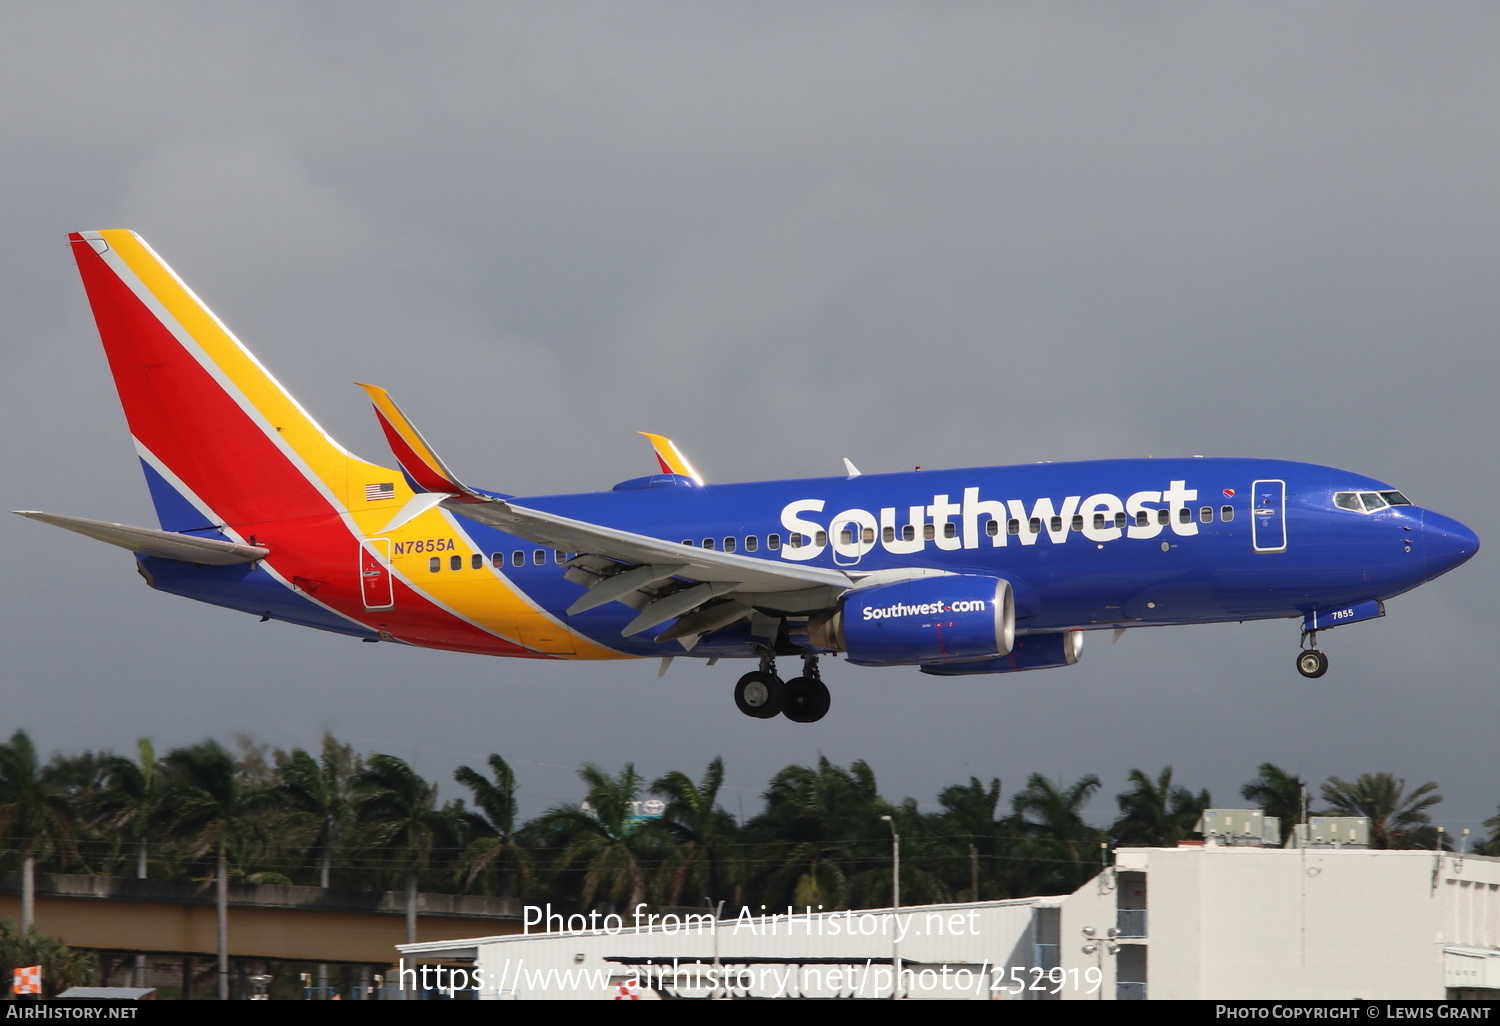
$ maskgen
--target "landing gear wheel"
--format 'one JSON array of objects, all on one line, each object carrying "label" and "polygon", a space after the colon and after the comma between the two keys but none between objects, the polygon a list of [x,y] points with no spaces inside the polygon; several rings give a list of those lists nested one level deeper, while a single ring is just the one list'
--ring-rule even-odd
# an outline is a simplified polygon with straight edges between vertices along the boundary
[{"label": "landing gear wheel", "polygon": [[1318,678],[1324,675],[1328,668],[1328,657],[1320,651],[1315,649],[1309,649],[1299,653],[1296,664],[1300,674],[1307,678]]},{"label": "landing gear wheel", "polygon": [[801,676],[785,683],[785,706],[782,713],[791,721],[801,723],[812,723],[824,718],[831,705],[831,696],[827,687],[819,679],[808,676]]},{"label": "landing gear wheel", "polygon": [[734,689],[735,702],[740,711],[749,717],[766,719],[773,718],[781,712],[784,704],[786,687],[775,674],[761,671],[753,671],[740,678]]}]

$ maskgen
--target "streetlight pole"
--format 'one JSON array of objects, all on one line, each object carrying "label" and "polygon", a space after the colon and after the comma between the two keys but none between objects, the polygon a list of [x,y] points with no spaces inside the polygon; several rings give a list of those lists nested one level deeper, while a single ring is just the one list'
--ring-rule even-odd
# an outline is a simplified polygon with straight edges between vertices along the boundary
[{"label": "streetlight pole", "polygon": [[[900,862],[900,839],[892,816],[885,815],[880,818],[890,826],[892,838],[893,862],[893,896],[892,900],[893,916],[900,907],[900,886],[899,882]],[[892,960],[893,974],[892,999],[899,997],[901,966],[899,936],[899,930],[893,928],[893,956]]]}]

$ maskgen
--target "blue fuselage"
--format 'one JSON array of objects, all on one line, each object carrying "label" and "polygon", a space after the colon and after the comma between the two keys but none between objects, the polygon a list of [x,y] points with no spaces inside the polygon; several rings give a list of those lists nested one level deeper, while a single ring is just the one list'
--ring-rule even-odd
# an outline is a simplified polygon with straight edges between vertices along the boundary
[{"label": "blue fuselage", "polygon": [[[787,564],[840,569],[854,576],[919,569],[1000,577],[1012,584],[1017,634],[1290,617],[1388,599],[1445,573],[1474,554],[1480,542],[1464,525],[1404,500],[1372,510],[1335,505],[1336,495],[1397,494],[1385,482],[1327,467],[1286,461],[1199,458],[1095,461],[704,486],[670,474],[625,483],[611,492],[515,498],[519,505],[643,535]],[[454,527],[534,604],[601,645],[631,655],[683,654],[679,645],[619,633],[636,611],[616,601],[570,617],[565,611],[585,590],[563,576],[567,557],[462,517],[452,517]],[[351,634],[371,633],[319,612],[252,568],[192,568],[147,558],[158,587],[207,601]],[[743,622],[706,637],[691,651],[694,656],[750,656],[756,649]],[[445,573],[447,560],[433,559],[432,573]]]}]

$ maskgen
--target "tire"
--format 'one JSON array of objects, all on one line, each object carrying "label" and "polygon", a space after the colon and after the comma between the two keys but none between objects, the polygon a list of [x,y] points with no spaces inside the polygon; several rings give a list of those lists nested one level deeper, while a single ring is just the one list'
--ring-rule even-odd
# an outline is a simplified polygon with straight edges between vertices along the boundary
[{"label": "tire", "polygon": [[822,719],[829,710],[831,703],[831,696],[827,687],[819,679],[811,677],[799,677],[785,683],[786,692],[783,713],[790,721],[801,723],[812,723]]},{"label": "tire", "polygon": [[741,677],[734,689],[735,704],[742,713],[753,718],[767,719],[775,717],[783,710],[786,688],[781,680],[773,674],[755,671]]},{"label": "tire", "polygon": [[1328,668],[1328,657],[1320,651],[1311,649],[1300,652],[1296,662],[1298,671],[1303,677],[1316,679],[1324,675]]}]

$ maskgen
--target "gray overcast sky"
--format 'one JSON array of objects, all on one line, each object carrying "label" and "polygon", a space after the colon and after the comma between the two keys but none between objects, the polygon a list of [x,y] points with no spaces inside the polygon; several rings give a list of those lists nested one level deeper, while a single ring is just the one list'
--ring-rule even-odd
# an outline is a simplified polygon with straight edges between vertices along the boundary
[{"label": "gray overcast sky", "polygon": [[[639,428],[670,433],[712,481],[836,474],[845,455],[867,471],[1101,457],[1202,454],[1297,458],[1379,476],[1500,544],[1496,472],[1500,238],[1500,8],[1488,3],[1157,4],[495,3],[226,4],[0,3],[0,249],[5,506],[155,523],[64,236],[70,230],[124,226],[140,232],[345,446],[382,462],[387,452],[355,379],[387,385],[462,476],[519,494],[602,489],[652,468]],[[278,746],[313,745],[326,727],[359,747],[406,756],[431,778],[499,751],[518,767],[525,813],[580,796],[579,763],[698,774],[715,754],[727,758],[730,811],[754,811],[769,776],[789,762],[870,760],[885,793],[932,805],[942,785],[999,775],[1010,795],[1033,773],[1105,779],[1091,815],[1107,821],[1129,769],[1175,766],[1178,780],[1229,805],[1263,760],[1321,779],[1382,770],[1442,784],[1446,827],[1477,826],[1500,802],[1493,552],[1389,606],[1389,617],[1325,636],[1333,669],[1318,682],[1296,676],[1294,621],[1093,635],[1077,668],[967,680],[829,665],[834,711],[814,727],[740,717],[729,698],[740,665],[571,664],[506,661],[363,644],[150,593],[124,553],[9,516],[0,522],[6,720],[47,750],[180,744],[243,732]]]}]

